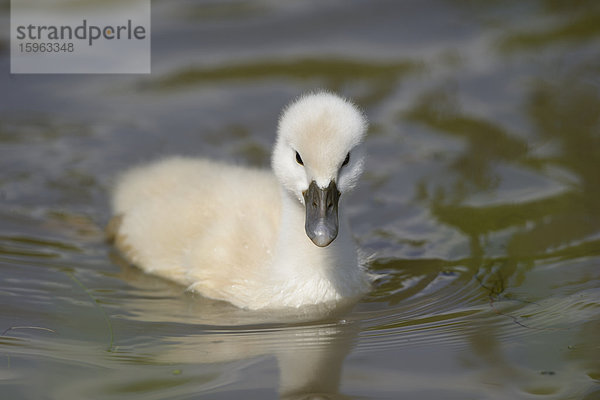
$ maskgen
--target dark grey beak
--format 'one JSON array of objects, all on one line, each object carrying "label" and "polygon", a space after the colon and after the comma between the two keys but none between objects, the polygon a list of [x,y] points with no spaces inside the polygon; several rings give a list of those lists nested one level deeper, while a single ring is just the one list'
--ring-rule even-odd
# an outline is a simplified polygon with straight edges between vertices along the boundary
[{"label": "dark grey beak", "polygon": [[320,247],[326,247],[337,237],[338,231],[338,204],[340,193],[337,189],[336,183],[332,181],[327,188],[323,189],[319,188],[315,181],[312,181],[308,189],[303,194],[305,202],[306,210],[305,230],[307,235],[312,241],[316,245]]}]

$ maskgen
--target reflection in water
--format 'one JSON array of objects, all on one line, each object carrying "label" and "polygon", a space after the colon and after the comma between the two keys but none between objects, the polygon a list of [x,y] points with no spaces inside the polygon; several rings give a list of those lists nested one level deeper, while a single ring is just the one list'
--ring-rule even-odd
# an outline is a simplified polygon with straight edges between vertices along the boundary
[{"label": "reflection in water", "polygon": [[[597,289],[598,274],[584,265],[583,279],[578,278],[574,264],[579,260],[600,255],[600,175],[600,92],[589,84],[594,75],[581,74],[581,68],[575,67],[577,71],[551,83],[541,80],[534,84],[526,108],[537,139],[528,141],[516,134],[508,132],[498,124],[469,116],[460,111],[457,101],[445,90],[436,91],[424,97],[406,116],[411,121],[426,125],[442,134],[460,137],[465,143],[464,149],[447,165],[454,178],[451,183],[422,180],[417,187],[418,199],[429,204],[431,215],[442,224],[453,227],[469,237],[471,257],[459,263],[468,267],[483,289],[489,293],[490,307],[495,314],[506,317],[521,329],[552,343],[563,342],[578,321],[597,318],[599,299]],[[532,371],[517,367],[506,359],[508,350],[500,344],[506,340],[488,326],[470,334],[471,354],[469,362],[481,365],[480,380],[505,386],[498,393],[511,393],[504,383],[517,390],[532,395],[593,396],[599,391],[589,392],[588,385],[578,374],[569,377],[584,386],[548,379],[556,374],[553,370]],[[531,174],[541,176],[537,181],[555,180],[555,189],[550,191],[534,185],[516,190],[506,186],[508,163],[522,175]],[[541,263],[560,263],[560,268],[572,268],[571,283],[562,284],[551,275],[566,274],[540,267]],[[528,353],[539,351],[534,358],[547,359],[538,345],[531,343]],[[498,204],[503,191],[511,191],[520,197],[510,197]],[[584,343],[596,341],[589,332],[585,335]],[[538,145],[551,149],[540,153],[534,148]],[[555,287],[545,287],[544,280],[555,282]],[[595,365],[585,367],[589,371],[597,371],[597,358]],[[487,193],[496,191],[501,195],[491,198]],[[575,349],[574,345],[564,344],[564,348]]]},{"label": "reflection in water", "polygon": [[359,80],[368,83],[365,87],[367,92],[354,99],[364,107],[381,102],[393,92],[396,85],[400,83],[403,78],[412,73],[418,72],[423,67],[413,62],[401,62],[375,63],[371,61],[362,62],[351,59],[338,59],[331,57],[321,59],[263,60],[259,62],[242,63],[208,68],[189,68],[177,71],[157,80],[153,80],[147,85],[141,85],[153,89],[163,91],[173,90],[191,85],[224,83],[230,81],[245,81],[254,82],[258,80],[285,78],[289,80],[311,81],[319,88],[325,88],[335,92],[340,92],[349,81]]},{"label": "reflection in water", "polygon": [[[302,322],[316,317],[305,312],[292,314],[279,311],[250,312],[241,310],[227,303],[205,299],[189,293],[182,296],[181,287],[145,274],[136,268],[121,263],[122,271],[121,278],[127,280],[140,293],[154,293],[150,295],[130,296],[121,305],[120,311],[130,321],[136,321],[145,330],[155,331],[152,336],[129,345],[118,346],[110,355],[115,361],[147,365],[172,365],[175,371],[186,371],[209,366],[222,365],[221,372],[209,378],[202,390],[208,392],[217,390],[219,386],[230,383],[231,370],[242,368],[252,370],[254,364],[276,360],[279,378],[279,394],[282,399],[300,399],[318,395],[328,399],[346,398],[338,393],[343,361],[352,349],[359,331],[359,324],[332,318],[309,324]],[[110,392],[115,395],[125,395],[131,391],[138,392],[156,388],[154,383],[146,377],[141,381],[132,383],[130,377],[111,377]],[[171,382],[162,378],[165,386],[181,384],[176,375]],[[86,383],[80,382],[84,387],[97,384],[91,381]]]},{"label": "reflection in water", "polygon": [[[533,93],[528,110],[538,130],[537,134],[545,143],[552,142],[556,149],[554,153],[543,157],[532,154],[531,145],[489,122],[478,121],[437,103],[447,101],[447,96],[437,95],[428,98],[408,114],[409,119],[428,125],[442,133],[461,136],[469,145],[448,167],[455,172],[456,180],[450,185],[445,184],[432,187],[425,182],[419,182],[419,199],[429,203],[432,215],[443,224],[452,226],[470,237],[471,256],[482,258],[472,265],[494,264],[484,260],[484,242],[489,242],[489,235],[512,231],[504,238],[507,260],[501,270],[507,277],[515,273],[519,265],[533,266],[536,260],[563,257],[568,259],[589,255],[597,255],[600,250],[600,242],[594,235],[600,227],[600,178],[597,173],[600,157],[600,98],[597,90],[592,90],[586,85],[579,85],[569,80],[554,85],[540,84]],[[524,201],[487,205],[470,205],[469,200],[479,194],[492,190],[498,190],[503,178],[503,166],[510,161],[520,169],[551,178],[557,168],[569,171],[561,175],[570,177],[568,183],[560,184],[556,194]],[[527,187],[522,191],[536,197],[536,187]]]},{"label": "reflection in water", "polygon": [[543,11],[547,14],[555,18],[554,24],[536,29],[529,29],[515,32],[511,31],[500,44],[501,49],[508,52],[513,51],[536,50],[547,46],[571,42],[575,44],[592,40],[600,35],[600,7],[597,1],[591,0],[580,1],[575,4],[569,4],[554,0],[540,0]]}]

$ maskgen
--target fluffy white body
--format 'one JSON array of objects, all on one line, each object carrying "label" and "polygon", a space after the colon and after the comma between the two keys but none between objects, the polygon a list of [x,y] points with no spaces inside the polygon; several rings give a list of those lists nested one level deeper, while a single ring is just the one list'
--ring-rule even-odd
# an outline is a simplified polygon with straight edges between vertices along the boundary
[{"label": "fluffy white body", "polygon": [[[370,278],[359,263],[358,254],[343,216],[343,195],[353,188],[363,168],[363,158],[360,148],[366,129],[366,120],[353,104],[333,94],[317,93],[302,97],[285,109],[281,117],[272,159],[273,172],[230,165],[206,160],[176,157],[163,160],[127,171],[118,181],[113,196],[114,219],[110,228],[116,245],[128,260],[146,271],[180,283],[207,297],[227,301],[239,307],[251,309],[297,307],[355,301],[370,289]],[[333,182],[340,195],[339,232],[330,245],[315,245],[308,236],[306,198],[310,182],[316,183],[321,193]]]}]

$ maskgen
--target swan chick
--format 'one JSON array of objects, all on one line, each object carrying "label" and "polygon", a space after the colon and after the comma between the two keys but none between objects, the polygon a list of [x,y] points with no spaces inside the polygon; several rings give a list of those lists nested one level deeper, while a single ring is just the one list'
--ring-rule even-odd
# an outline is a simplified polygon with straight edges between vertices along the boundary
[{"label": "swan chick", "polygon": [[118,178],[112,200],[114,216],[106,230],[125,259],[145,271],[182,284],[206,297],[230,302],[236,306],[249,309],[276,309],[307,306],[332,307],[355,302],[370,289],[370,278],[360,261],[346,221],[343,217],[345,195],[355,187],[364,167],[364,155],[361,147],[367,128],[366,117],[349,101],[327,91],[303,95],[286,107],[281,115],[271,161],[272,171],[236,166],[203,159],[172,157],[129,170]]}]

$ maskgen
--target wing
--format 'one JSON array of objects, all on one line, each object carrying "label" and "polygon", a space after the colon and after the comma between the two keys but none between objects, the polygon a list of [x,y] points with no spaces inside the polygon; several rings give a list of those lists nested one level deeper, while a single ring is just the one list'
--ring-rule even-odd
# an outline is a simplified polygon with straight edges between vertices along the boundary
[{"label": "wing", "polygon": [[186,285],[191,285],[209,297],[218,297],[209,293],[243,281],[256,278],[269,265],[278,235],[280,208],[280,197],[277,180],[269,171],[238,167],[209,161],[184,158],[170,158],[156,163],[134,169],[124,174],[118,181],[113,198],[113,206],[116,217],[106,230],[112,232],[116,246],[128,260],[144,270]]}]

